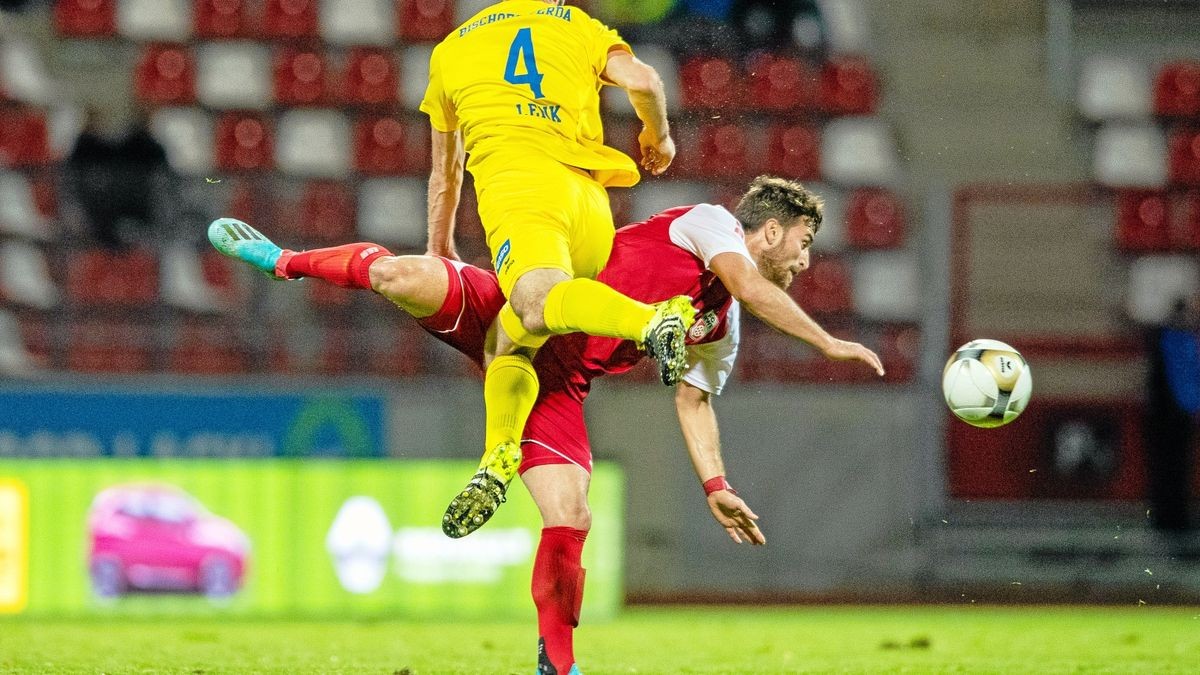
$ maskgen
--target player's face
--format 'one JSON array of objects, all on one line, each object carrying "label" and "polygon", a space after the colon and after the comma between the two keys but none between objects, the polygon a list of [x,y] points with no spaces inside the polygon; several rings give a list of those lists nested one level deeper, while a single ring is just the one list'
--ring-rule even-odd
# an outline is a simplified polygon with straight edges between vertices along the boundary
[{"label": "player's face", "polygon": [[787,229],[774,246],[763,250],[758,266],[761,274],[774,284],[785,290],[790,286],[796,275],[809,267],[810,261],[810,249],[814,234],[808,219],[804,217],[801,222]]}]

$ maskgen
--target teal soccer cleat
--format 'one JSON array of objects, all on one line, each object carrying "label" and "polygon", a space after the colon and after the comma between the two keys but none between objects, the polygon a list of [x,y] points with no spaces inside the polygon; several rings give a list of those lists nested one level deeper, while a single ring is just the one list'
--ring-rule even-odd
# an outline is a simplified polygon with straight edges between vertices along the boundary
[{"label": "teal soccer cleat", "polygon": [[208,240],[221,253],[229,257],[244,261],[273,279],[282,279],[275,274],[276,265],[283,251],[280,247],[251,226],[239,220],[231,218],[221,218],[212,222],[208,229]]},{"label": "teal soccer cleat", "polygon": [[[559,675],[557,670],[550,661],[546,653],[544,638],[539,638],[538,645],[538,666],[535,675]],[[572,664],[571,668],[566,675],[582,675],[582,673],[576,664]]]}]

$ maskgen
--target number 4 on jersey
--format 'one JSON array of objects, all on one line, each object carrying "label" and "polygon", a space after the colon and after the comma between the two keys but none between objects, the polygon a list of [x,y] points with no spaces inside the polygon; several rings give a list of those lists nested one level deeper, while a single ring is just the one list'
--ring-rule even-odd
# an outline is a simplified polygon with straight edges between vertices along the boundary
[{"label": "number 4 on jersey", "polygon": [[[532,38],[531,28],[526,27],[519,30],[510,48],[505,75],[505,80],[511,84],[520,85],[528,85],[531,89],[534,98],[541,99],[543,95],[541,84],[544,76],[538,71]],[[517,74],[518,60],[523,61],[525,74]]]}]

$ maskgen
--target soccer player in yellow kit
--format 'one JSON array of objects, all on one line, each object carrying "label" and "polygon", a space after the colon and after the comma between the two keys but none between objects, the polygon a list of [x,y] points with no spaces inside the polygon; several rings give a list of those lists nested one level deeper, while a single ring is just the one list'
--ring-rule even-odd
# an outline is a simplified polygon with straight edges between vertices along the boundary
[{"label": "soccer player in yellow kit", "polygon": [[[438,44],[431,57],[429,86],[421,106],[433,128],[433,166],[429,187],[429,253],[455,259],[453,232],[465,165],[475,178],[479,210],[501,289],[508,300],[497,318],[495,353],[487,368],[484,388],[486,415],[485,452],[478,471],[445,512],[442,530],[451,537],[466,536],[487,521],[499,506],[519,466],[521,433],[539,391],[531,357],[550,335],[575,332],[637,341],[657,360],[664,384],[676,385],[686,365],[684,339],[696,312],[685,295],[654,305],[637,302],[594,280],[611,252],[614,230],[606,187],[631,187],[640,179],[636,163],[626,155],[603,144],[599,91],[606,84],[623,87],[644,127],[639,137],[643,169],[660,175],[674,159],[661,80],[652,68],[636,59],[618,34],[577,8],[546,0],[503,0],[478,13]],[[647,274],[653,274],[653,261],[647,261]]]}]

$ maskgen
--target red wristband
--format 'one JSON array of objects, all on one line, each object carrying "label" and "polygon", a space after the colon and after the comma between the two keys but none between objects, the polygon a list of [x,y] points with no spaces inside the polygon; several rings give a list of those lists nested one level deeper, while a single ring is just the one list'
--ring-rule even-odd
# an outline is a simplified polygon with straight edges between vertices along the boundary
[{"label": "red wristband", "polygon": [[720,475],[712,478],[704,482],[703,486],[706,496],[718,491],[725,490],[737,495],[737,493],[729,484],[724,476]]}]

